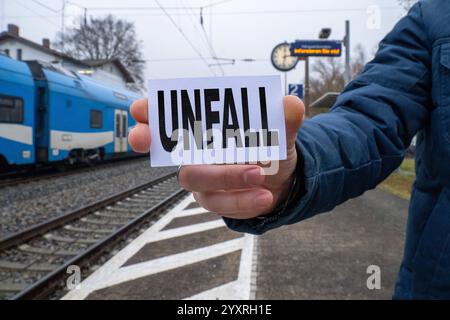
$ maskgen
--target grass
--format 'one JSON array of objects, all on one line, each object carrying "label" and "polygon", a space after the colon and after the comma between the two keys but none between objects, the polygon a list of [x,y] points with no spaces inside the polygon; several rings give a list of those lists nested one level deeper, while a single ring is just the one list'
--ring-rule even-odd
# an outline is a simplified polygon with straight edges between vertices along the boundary
[{"label": "grass", "polygon": [[405,159],[400,168],[382,183],[378,187],[383,190],[391,193],[407,200],[410,200],[411,194],[412,185],[415,179],[415,166],[414,159]]}]

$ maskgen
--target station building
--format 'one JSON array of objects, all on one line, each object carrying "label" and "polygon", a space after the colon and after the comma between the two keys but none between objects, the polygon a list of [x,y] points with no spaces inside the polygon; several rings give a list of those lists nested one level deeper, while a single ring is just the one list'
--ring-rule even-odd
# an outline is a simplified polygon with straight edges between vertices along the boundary
[{"label": "station building", "polygon": [[95,79],[107,84],[114,86],[129,87],[133,87],[136,81],[119,59],[93,60],[78,60],[68,55],[51,48],[51,44],[49,39],[43,39],[41,43],[37,43],[25,38],[20,35],[20,30],[18,26],[13,24],[9,24],[7,30],[0,33],[0,53],[5,54],[14,59],[26,61],[29,60],[37,60],[43,63],[47,63],[59,68],[90,76]]}]

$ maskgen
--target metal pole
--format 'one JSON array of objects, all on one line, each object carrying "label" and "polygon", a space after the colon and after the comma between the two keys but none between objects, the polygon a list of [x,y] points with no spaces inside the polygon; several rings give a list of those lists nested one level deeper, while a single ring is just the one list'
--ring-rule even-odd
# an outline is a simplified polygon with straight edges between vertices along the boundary
[{"label": "metal pole", "polygon": [[288,90],[288,86],[287,82],[288,84],[287,77],[287,72],[284,72],[285,78],[285,95],[288,95],[289,94]]},{"label": "metal pole", "polygon": [[5,21],[5,0],[0,0],[0,32],[6,30]]},{"label": "metal pole", "polygon": [[309,117],[310,115],[310,80],[309,61],[309,57],[306,57],[305,60],[305,97],[304,101],[305,107],[305,111],[306,117]]},{"label": "metal pole", "polygon": [[210,6],[210,15],[209,19],[210,19],[209,23],[210,33],[209,35],[211,46],[213,46],[213,24],[212,20],[213,16],[213,5],[212,0],[210,0],[209,4]]},{"label": "metal pole", "polygon": [[62,43],[62,49],[64,49],[64,44],[65,26],[65,14],[66,4],[66,0],[62,0],[61,18],[61,39],[63,40]]},{"label": "metal pole", "polygon": [[350,21],[346,19],[346,33],[344,41],[344,44],[346,49],[345,64],[345,81],[347,85],[351,80],[351,76],[350,59]]}]

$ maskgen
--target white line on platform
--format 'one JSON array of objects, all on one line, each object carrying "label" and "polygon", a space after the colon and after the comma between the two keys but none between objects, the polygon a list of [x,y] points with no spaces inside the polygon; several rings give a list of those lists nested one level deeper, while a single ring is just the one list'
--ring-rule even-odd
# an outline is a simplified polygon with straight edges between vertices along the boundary
[{"label": "white line on platform", "polygon": [[81,284],[81,288],[70,292],[62,299],[69,300],[79,300],[87,298],[94,291],[143,277],[188,265],[242,250],[238,278],[237,280],[191,297],[197,299],[218,299],[247,300],[252,298],[251,292],[252,286],[252,270],[254,266],[255,242],[256,238],[251,235],[205,247],[128,266],[122,267],[125,263],[143,248],[146,244],[218,228],[225,226],[222,220],[213,221],[170,230],[162,231],[174,218],[206,213],[206,210],[199,208],[184,210],[190,204],[194,202],[192,195],[190,195],[152,226],[96,271]]},{"label": "white line on platform", "polygon": [[[196,215],[201,214],[208,213],[208,211],[202,208],[196,208],[192,209],[186,210],[178,213],[176,217],[184,217]],[[220,218],[219,215],[218,218]]]},{"label": "white line on platform", "polygon": [[118,269],[112,274],[109,272],[104,272],[100,269],[94,274],[82,283],[81,289],[69,292],[62,300],[80,300],[84,299],[91,293],[98,290],[158,273],[171,270],[213,258],[231,253],[242,249],[244,244],[244,238],[240,238],[231,241],[223,242],[219,244],[182,253],[140,263],[124,267]]},{"label": "white line on platform", "polygon": [[190,251],[145,262],[121,268],[115,274],[114,279],[105,279],[106,281],[102,282],[101,287],[106,287],[133,280],[154,274],[178,268],[231,253],[242,249],[244,243],[243,238],[239,238],[211,246]]},{"label": "white line on platform", "polygon": [[186,299],[187,300],[217,300],[215,299],[224,300],[249,300],[253,298],[252,296],[253,268],[254,254],[256,237],[251,235],[246,235],[240,261],[239,275],[237,280],[232,282],[195,295]]},{"label": "white line on platform", "polygon": [[179,237],[196,233],[204,231],[216,229],[225,226],[224,220],[215,220],[213,221],[207,222],[179,228],[166,230],[167,231],[162,231],[147,237],[147,243],[153,242]]}]

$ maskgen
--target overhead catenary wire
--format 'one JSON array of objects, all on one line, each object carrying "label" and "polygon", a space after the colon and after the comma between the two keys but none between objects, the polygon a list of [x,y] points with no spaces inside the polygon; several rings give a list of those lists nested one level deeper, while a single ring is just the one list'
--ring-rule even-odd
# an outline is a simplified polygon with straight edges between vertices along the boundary
[{"label": "overhead catenary wire", "polygon": [[[198,61],[202,60],[198,57],[187,57],[185,58],[156,58],[144,59],[143,61],[151,63],[170,62],[170,63],[180,61],[178,62],[187,61]],[[204,59],[215,61],[220,60],[236,62],[267,62],[270,61],[266,58],[259,58],[255,59],[251,58],[227,58],[211,57],[207,57]]]},{"label": "overhead catenary wire", "polygon": [[[206,41],[208,44],[212,54],[213,58],[217,59],[217,55],[213,45],[212,42],[212,38],[208,37],[208,35],[204,25],[203,11],[203,7],[201,10],[200,8],[200,13],[201,17],[200,18],[200,22],[204,37],[205,37]],[[217,64],[222,71],[223,75],[224,73],[223,68],[223,64],[219,63],[217,63]]]},{"label": "overhead catenary wire", "polygon": [[[173,18],[175,16],[186,16],[198,18],[198,14],[193,11],[213,7],[233,0],[222,0],[199,6],[183,6],[162,7],[159,1],[155,1],[159,7],[139,7],[91,8],[84,7],[72,1],[66,1],[66,3],[85,9],[85,17],[87,10],[92,11],[101,11],[122,10],[126,12],[121,14],[121,16],[167,16],[196,53],[199,57],[191,60],[200,60],[207,65],[210,71],[215,75],[214,69],[210,67],[216,66],[222,68],[222,64],[233,64],[238,61],[252,62],[267,61],[267,59],[246,59],[218,58],[207,32],[202,23],[202,32],[204,36],[207,47],[210,53],[210,57],[205,57],[187,36]],[[367,11],[367,8],[357,7],[349,7],[345,8],[320,8],[289,10],[259,10],[237,11],[216,11],[208,13],[212,16],[219,15],[239,15],[262,14],[285,14],[308,13],[344,12],[359,11]],[[8,16],[2,16],[2,19],[17,18],[56,18],[57,15],[46,16],[40,14],[26,6],[18,0],[16,3],[29,11],[34,13],[36,16],[18,16],[14,17]],[[32,0],[34,3],[55,13],[60,12],[47,6],[38,0]],[[401,6],[379,6],[380,9],[387,10],[402,10]],[[181,58],[177,59],[148,60],[149,62],[180,61],[188,61],[185,59]],[[133,10],[147,11],[151,11],[151,14],[140,13],[138,14],[129,14],[125,11],[135,11]],[[210,63],[211,59],[217,61],[226,61],[226,63],[218,63],[214,64]],[[46,22],[56,26],[56,24],[46,19]],[[67,18],[76,15],[66,15]],[[194,20],[194,24],[197,28],[198,26]],[[224,74],[223,68],[221,73]]]},{"label": "overhead catenary wire", "polygon": [[[128,7],[90,7],[89,10],[92,11],[102,11],[106,10],[109,11],[132,10],[143,11],[141,10],[156,11],[160,11],[160,9],[159,4],[157,7],[153,6],[137,7],[132,8]],[[182,11],[188,9],[192,9],[209,8],[213,7],[229,2],[234,1],[232,0],[224,0],[215,2],[202,6],[188,6],[190,7],[184,6],[179,6],[163,7],[168,11],[175,10],[179,10]],[[72,2],[73,6],[78,4]]]},{"label": "overhead catenary wire", "polygon": [[[194,29],[199,33],[200,33],[200,38],[208,51],[210,51],[208,43],[206,42],[202,36],[200,28],[198,27],[196,22],[195,19],[196,18],[195,13],[193,14],[189,11],[187,9],[187,5],[186,8],[187,15]],[[180,3],[184,3],[184,0],[180,0]]]},{"label": "overhead catenary wire", "polygon": [[[213,58],[217,57],[217,55],[207,35],[202,22],[200,22],[201,26],[200,29],[198,26],[195,20],[197,17],[193,9],[186,9],[187,12],[190,13],[189,18],[191,20],[194,27],[200,34],[200,37],[206,45],[207,48]],[[209,66],[216,66],[219,68],[222,75],[223,77],[225,74],[225,72],[221,64],[209,64]],[[187,7],[190,8],[189,2],[186,0]],[[219,3],[223,3],[228,2],[230,1],[223,1]],[[194,20],[191,19],[193,18]]]},{"label": "overhead catenary wire", "polygon": [[169,19],[175,27],[192,48],[205,64],[213,75],[216,76],[216,74],[212,68],[209,65],[208,61],[204,58],[202,54],[195,46],[182,29],[181,29],[173,18],[165,9],[158,0],[155,0],[156,3]]},{"label": "overhead catenary wire", "polygon": [[37,0],[32,0],[32,2],[33,2],[44,8],[45,8],[50,11],[55,13],[59,13],[58,14],[62,11],[61,10],[57,10],[48,6]]},{"label": "overhead catenary wire", "polygon": [[[325,13],[352,12],[367,12],[367,7],[356,7],[354,8],[331,8],[286,10],[260,10],[250,11],[252,10],[244,11],[216,11],[210,14],[214,16],[241,15],[254,15],[263,14],[268,15],[293,14]],[[85,8],[90,11],[94,10],[99,11],[104,11],[109,12],[114,10],[129,11],[143,11],[152,10],[155,8],[133,8],[127,7],[117,8],[108,8]],[[121,17],[157,17],[164,16],[164,13],[129,13],[121,12]],[[185,16],[190,14],[186,12],[182,12],[183,8],[178,7],[167,10],[175,10],[180,11],[171,13],[171,16]],[[382,10],[395,10],[402,11],[403,9],[399,6],[378,6]],[[4,17],[10,19],[29,18],[36,18],[36,16],[15,15],[17,16],[6,16]],[[55,15],[43,15],[40,17],[50,18],[54,18]],[[67,17],[73,17],[77,15],[67,15]],[[81,7],[81,6],[71,2],[71,4]],[[200,9],[200,7],[194,7],[191,9]]]},{"label": "overhead catenary wire", "polygon": [[6,20],[5,15],[5,0],[0,0],[0,31],[4,30],[4,25]]},{"label": "overhead catenary wire", "polygon": [[206,8],[210,8],[226,3],[233,1],[234,0],[221,0],[223,1],[211,2],[210,4],[202,6],[203,7],[199,7],[204,9]]},{"label": "overhead catenary wire", "polygon": [[57,24],[47,19],[48,18],[40,14],[34,10],[27,6],[23,4],[20,0],[17,0],[14,2],[23,8],[34,14],[35,14],[36,17],[40,18],[48,23],[58,27],[58,28],[61,27]]}]

